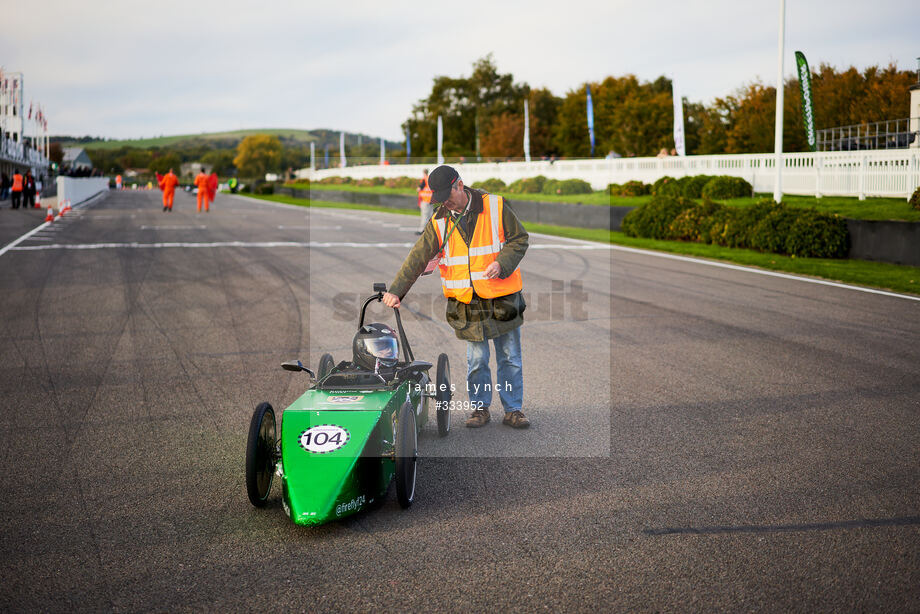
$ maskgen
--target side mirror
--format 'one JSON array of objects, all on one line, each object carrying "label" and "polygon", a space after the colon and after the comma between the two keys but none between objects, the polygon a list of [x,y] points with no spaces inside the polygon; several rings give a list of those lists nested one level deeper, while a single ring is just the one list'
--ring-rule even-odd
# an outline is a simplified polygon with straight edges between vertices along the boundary
[{"label": "side mirror", "polygon": [[298,372],[305,372],[309,374],[313,379],[317,379],[315,373],[310,369],[304,366],[300,360],[294,360],[285,362],[281,365],[284,370]]}]

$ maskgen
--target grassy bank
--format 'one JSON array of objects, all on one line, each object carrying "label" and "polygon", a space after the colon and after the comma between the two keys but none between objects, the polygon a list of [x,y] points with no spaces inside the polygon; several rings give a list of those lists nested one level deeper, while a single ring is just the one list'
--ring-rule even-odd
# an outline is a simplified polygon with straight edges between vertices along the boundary
[{"label": "grassy bank", "polygon": [[[532,232],[667,252],[734,263],[766,269],[816,277],[864,286],[920,295],[920,267],[914,267],[857,260],[844,260],[791,257],[703,244],[626,237],[622,232],[613,232],[601,229],[587,229],[527,223],[526,228]],[[264,200],[300,206],[362,210],[392,213],[417,217],[417,211],[294,198],[278,195],[250,196]]]}]

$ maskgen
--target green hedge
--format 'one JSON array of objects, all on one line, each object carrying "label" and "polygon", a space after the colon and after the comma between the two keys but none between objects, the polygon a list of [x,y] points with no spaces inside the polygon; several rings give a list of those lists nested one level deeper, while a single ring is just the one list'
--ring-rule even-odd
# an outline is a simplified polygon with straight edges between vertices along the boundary
[{"label": "green hedge", "polygon": [[575,179],[559,180],[551,179],[544,182],[542,189],[542,194],[555,195],[588,194],[593,193],[593,189],[589,183],[583,180]]},{"label": "green hedge", "polygon": [[417,188],[421,179],[422,178],[415,178],[404,176],[392,178],[386,179],[383,184],[385,188],[396,188],[400,189]]},{"label": "green hedge", "polygon": [[668,176],[661,177],[650,187],[650,193],[654,195],[660,195],[679,196],[696,199],[704,197],[714,200],[750,196],[753,192],[750,184],[742,178],[726,176],[694,175],[678,179]]},{"label": "green hedge", "polygon": [[534,194],[542,193],[544,184],[547,178],[541,175],[536,177],[521,179],[517,180],[508,185],[506,191],[510,193],[525,194],[529,193]]},{"label": "green hedge", "polygon": [[315,181],[315,183],[327,185],[339,185],[350,184],[354,181],[351,177],[335,176],[331,176]]},{"label": "green hedge", "polygon": [[738,177],[724,176],[719,176],[710,178],[701,189],[701,197],[716,200],[743,197],[750,197],[753,193],[753,189],[750,183],[743,179]]},{"label": "green hedge", "polygon": [[650,189],[650,193],[653,195],[668,195],[679,196],[679,187],[675,178],[668,176],[663,176],[653,183]]},{"label": "green hedge", "polygon": [[746,248],[801,257],[845,258],[849,248],[849,238],[845,221],[838,216],[821,213],[813,209],[799,209],[765,200],[746,208],[728,207],[706,199],[701,203],[679,196],[657,195],[648,203],[630,212],[622,221],[622,230],[627,236],[660,239],[712,243],[724,246]]},{"label": "green hedge", "polygon": [[915,209],[920,210],[920,186],[914,192],[911,197],[909,201],[910,206]]},{"label": "green hedge", "polygon": [[610,195],[614,196],[633,197],[646,195],[650,193],[651,186],[648,185],[640,181],[629,181],[624,184],[609,184],[607,190]]},{"label": "green hedge", "polygon": [[660,239],[671,239],[672,235],[671,223],[685,210],[693,206],[693,202],[680,197],[660,196],[655,196],[652,200],[628,213],[621,223],[621,229],[627,236]]},{"label": "green hedge", "polygon": [[489,178],[489,179],[472,184],[473,188],[481,189],[489,193],[496,193],[506,191],[506,186],[505,182],[497,178]]},{"label": "green hedge", "polygon": [[680,195],[689,198],[697,199],[702,197],[702,191],[704,187],[713,177],[706,175],[696,175],[681,178],[677,182],[680,188]]}]

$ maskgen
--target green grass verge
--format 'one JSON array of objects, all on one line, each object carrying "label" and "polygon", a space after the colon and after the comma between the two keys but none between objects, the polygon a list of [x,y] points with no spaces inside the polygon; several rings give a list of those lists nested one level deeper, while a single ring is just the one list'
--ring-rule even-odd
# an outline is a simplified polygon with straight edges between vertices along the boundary
[{"label": "green grass verge", "polygon": [[[527,223],[526,228],[532,232],[620,245],[711,259],[795,274],[815,277],[876,288],[920,295],[920,267],[915,267],[868,261],[807,258],[799,258],[703,244],[627,237],[624,233],[599,229],[587,229],[540,224]],[[277,195],[244,195],[252,198],[300,206],[363,210],[401,214],[417,217],[417,211],[344,203],[337,203],[295,198]]]},{"label": "green grass verge", "polygon": [[[843,197],[827,196],[819,199],[812,196],[784,195],[783,201],[790,206],[802,208],[814,208],[820,211],[852,219],[879,220],[920,221],[920,210],[914,209],[903,199],[895,198],[871,198],[861,201],[854,197]],[[598,191],[591,194],[569,195],[523,194],[503,193],[512,203],[516,200],[633,207],[641,206],[651,200],[651,195],[632,197],[609,196],[606,191]],[[383,194],[416,195],[415,189],[386,188],[382,186],[362,187],[346,184],[340,185],[318,184],[305,184],[289,186],[301,189],[359,192]],[[753,197],[730,199],[718,202],[730,206],[744,207],[752,205],[765,198],[772,198],[772,194],[759,194]]]},{"label": "green grass verge", "polygon": [[[626,197],[616,197],[612,200],[606,191],[599,191],[589,194],[563,195],[533,194],[517,194],[502,192],[501,194],[513,202],[517,200],[545,202],[557,202],[592,205],[639,206],[649,201],[652,196]],[[319,191],[325,190],[387,194],[416,195],[416,189],[387,188],[382,186],[362,187],[349,184],[336,185],[330,184],[308,184],[304,183],[285,186],[305,190],[309,189]]]},{"label": "green grass verge", "polygon": [[[839,197],[827,196],[819,199],[811,196],[805,196],[783,195],[783,202],[793,207],[804,208],[814,208],[822,212],[839,215],[846,218],[866,220],[881,220],[920,221],[920,210],[913,209],[905,199],[891,198],[871,198],[861,201],[854,197]],[[721,202],[726,205],[743,207],[752,205],[764,198],[772,198],[772,194],[760,194],[752,198],[729,199]]]},{"label": "green grass verge", "polygon": [[335,185],[333,184],[303,183],[286,184],[284,187],[289,187],[301,190],[357,192],[381,194],[389,194],[417,196],[417,191],[413,188],[389,188],[382,186],[374,186],[360,187],[355,185],[347,184]]},{"label": "green grass verge", "polygon": [[392,208],[379,206],[323,201],[298,198],[282,195],[267,195],[239,194],[242,196],[263,200],[305,207],[334,208],[343,209],[362,210],[379,212],[394,213],[404,215],[410,215],[417,218],[419,215],[418,210]]}]

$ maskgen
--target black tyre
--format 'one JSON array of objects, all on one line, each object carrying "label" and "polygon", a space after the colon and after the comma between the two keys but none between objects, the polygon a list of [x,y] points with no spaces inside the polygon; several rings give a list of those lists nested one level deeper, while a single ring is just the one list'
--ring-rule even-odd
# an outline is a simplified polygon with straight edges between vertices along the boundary
[{"label": "black tyre", "polygon": [[275,468],[276,422],[272,406],[268,402],[263,402],[256,407],[251,420],[246,455],[246,483],[249,500],[255,507],[265,507],[271,489]]},{"label": "black tyre", "polygon": [[320,359],[317,370],[317,381],[322,379],[331,372],[335,364],[333,356],[329,353],[324,353]]},{"label": "black tyre", "polygon": [[447,354],[442,353],[438,356],[436,375],[436,412],[439,436],[444,437],[449,433],[450,427],[450,402],[452,397],[449,360]]},{"label": "black tyre", "polygon": [[408,508],[413,502],[415,495],[417,452],[417,437],[416,416],[411,404],[407,402],[400,408],[397,420],[395,477],[397,498],[401,507]]}]

